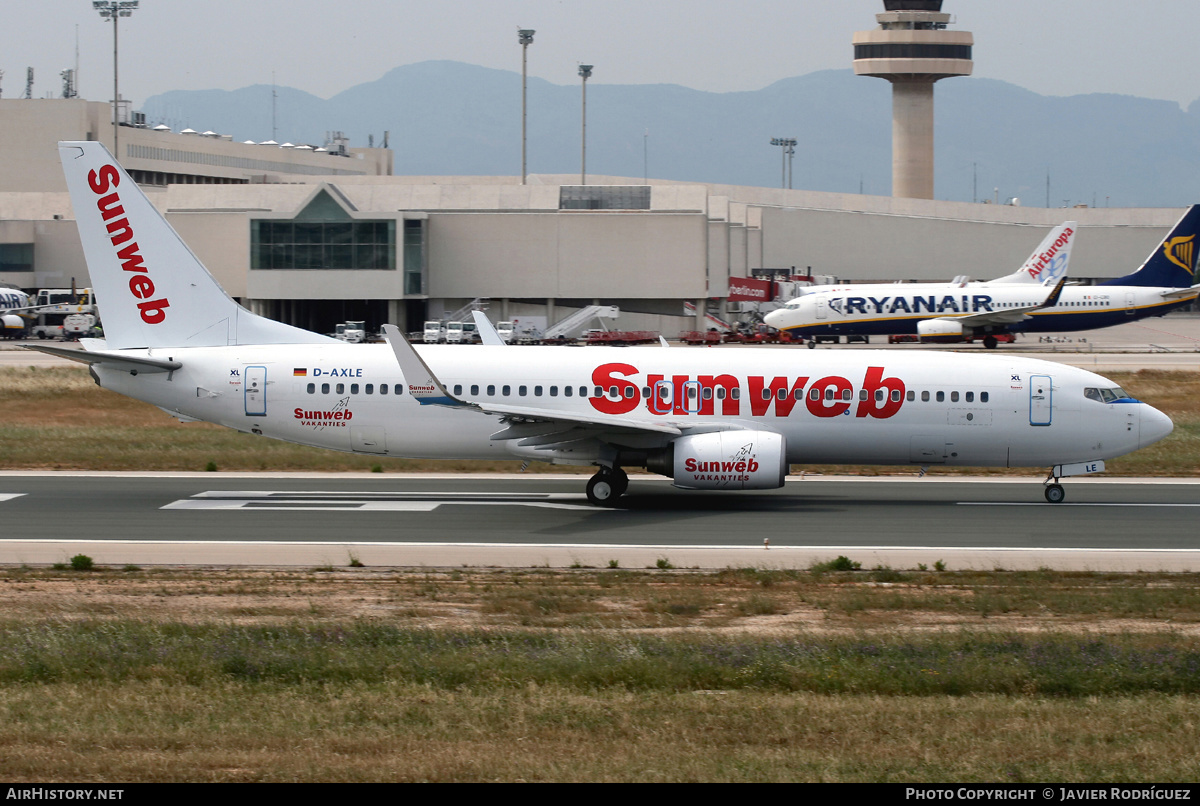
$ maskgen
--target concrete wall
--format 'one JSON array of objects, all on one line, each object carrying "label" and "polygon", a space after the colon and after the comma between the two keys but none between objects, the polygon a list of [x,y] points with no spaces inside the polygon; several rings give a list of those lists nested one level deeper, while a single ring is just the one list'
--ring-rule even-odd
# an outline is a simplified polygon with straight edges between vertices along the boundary
[{"label": "concrete wall", "polygon": [[[1052,227],[994,222],[914,218],[866,213],[772,208],[763,208],[763,259],[765,266],[812,266],[813,273],[834,275],[846,281],[945,281],[964,274],[983,281],[1016,271]],[[1135,270],[1158,244],[1169,226],[1092,226],[1081,223],[1069,270],[1070,276],[1078,278],[1113,278]],[[1060,210],[1057,223],[1091,211]]]},{"label": "concrete wall", "polygon": [[506,214],[468,214],[430,213],[428,231],[429,296],[434,297],[517,297],[608,298],[615,297],[686,298],[706,295],[707,257],[705,247],[706,217],[696,214],[614,213],[569,212]]}]

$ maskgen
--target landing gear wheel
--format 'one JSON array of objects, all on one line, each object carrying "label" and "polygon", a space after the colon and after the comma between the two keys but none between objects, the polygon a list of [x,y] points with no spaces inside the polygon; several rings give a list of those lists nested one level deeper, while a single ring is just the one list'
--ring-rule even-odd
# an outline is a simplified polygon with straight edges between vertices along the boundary
[{"label": "landing gear wheel", "polygon": [[994,349],[997,347],[998,341],[995,336],[989,335],[984,337],[983,342],[985,349]]},{"label": "landing gear wheel", "polygon": [[623,491],[617,485],[617,481],[612,473],[607,471],[598,473],[589,479],[586,488],[586,494],[589,502],[596,506],[613,507]]},{"label": "landing gear wheel", "polygon": [[1045,490],[1045,497],[1048,502],[1054,504],[1061,503],[1065,498],[1065,490],[1059,483],[1046,485]]},{"label": "landing gear wheel", "polygon": [[815,340],[811,339],[809,339],[806,345],[808,349],[815,349],[816,345],[816,344]]},{"label": "landing gear wheel", "polygon": [[615,497],[623,496],[627,490],[629,481],[626,473],[622,468],[614,467],[611,474],[611,482],[614,488],[615,493]]}]

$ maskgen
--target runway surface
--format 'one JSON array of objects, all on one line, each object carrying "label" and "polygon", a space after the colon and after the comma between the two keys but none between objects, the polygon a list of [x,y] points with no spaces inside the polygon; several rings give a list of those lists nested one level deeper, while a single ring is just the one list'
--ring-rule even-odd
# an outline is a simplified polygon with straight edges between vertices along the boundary
[{"label": "runway surface", "polygon": [[733,493],[682,491],[655,477],[634,477],[621,509],[594,508],[584,499],[584,476],[410,476],[367,474],[94,474],[6,472],[0,475],[0,564],[61,562],[80,552],[105,565],[172,565],[345,566],[353,556],[370,566],[587,566],[654,567],[661,558],[675,567],[803,567],[844,554],[868,567],[913,568],[940,560],[956,569],[1200,570],[1200,482],[1189,480],[1066,480],[1067,503],[1045,504],[1039,479],[895,478],[885,480],[820,477],[790,480],[783,490]]}]

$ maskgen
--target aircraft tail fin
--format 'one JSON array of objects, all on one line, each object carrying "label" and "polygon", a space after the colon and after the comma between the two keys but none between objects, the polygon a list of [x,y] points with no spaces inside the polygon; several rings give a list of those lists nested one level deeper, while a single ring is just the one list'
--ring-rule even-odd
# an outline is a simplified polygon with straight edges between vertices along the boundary
[{"label": "aircraft tail fin", "polygon": [[1078,226],[1076,222],[1068,221],[1051,230],[1018,271],[1012,274],[990,281],[991,284],[1032,283],[1043,284],[1049,280],[1055,281],[1066,276],[1071,249],[1076,237]]},{"label": "aircraft tail fin", "polygon": [[1129,275],[1100,283],[1107,286],[1140,286],[1174,288],[1191,287],[1195,282],[1195,271],[1198,254],[1197,235],[1200,231],[1200,205],[1193,205],[1185,213],[1160,244],[1137,271]]},{"label": "aircraft tail fin", "polygon": [[59,142],[59,152],[76,218],[81,241],[110,349],[326,342],[329,338],[252,314],[230,298],[140,189],[101,143],[88,141]]}]

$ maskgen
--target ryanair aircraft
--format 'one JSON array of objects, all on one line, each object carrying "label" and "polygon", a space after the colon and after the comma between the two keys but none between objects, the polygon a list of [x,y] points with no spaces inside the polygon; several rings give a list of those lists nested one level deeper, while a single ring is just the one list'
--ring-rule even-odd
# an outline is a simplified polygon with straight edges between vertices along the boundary
[{"label": "ryanair aircraft", "polygon": [[[995,348],[998,334],[1077,331],[1101,328],[1163,314],[1192,303],[1200,292],[1200,285],[1195,285],[1196,236],[1200,226],[1200,205],[1192,206],[1135,273],[1092,286],[1067,286],[1053,297],[1047,287],[1020,280],[1039,277],[1040,258],[1047,250],[1040,248],[1017,274],[984,284],[876,284],[850,285],[803,295],[763,317],[770,326],[804,337],[828,335],[918,335],[921,341],[955,342],[967,337],[982,337],[987,348]],[[1077,226],[1070,221],[1050,234],[1063,246],[1051,260],[1050,280],[1063,277]]]},{"label": "ryanair aircraft", "polygon": [[471,459],[510,458],[597,467],[585,489],[593,504],[611,507],[627,490],[626,467],[644,467],[690,490],[778,489],[791,463],[1050,467],[1044,494],[1051,503],[1064,500],[1060,477],[1103,471],[1104,461],[1159,441],[1173,430],[1169,417],[1130,397],[1113,382],[1088,371],[1032,359],[948,354],[869,351],[808,353],[766,349],[517,347],[504,344],[481,315],[482,346],[410,345],[394,326],[384,325],[387,344],[350,344],[254,315],[231,300],[106,149],[97,142],[63,142],[59,149],[93,286],[104,317],[106,339],[81,339],[82,351],[31,344],[32,348],[88,364],[100,386],[150,403],[183,421],[204,420],[265,437],[367,455]]}]

